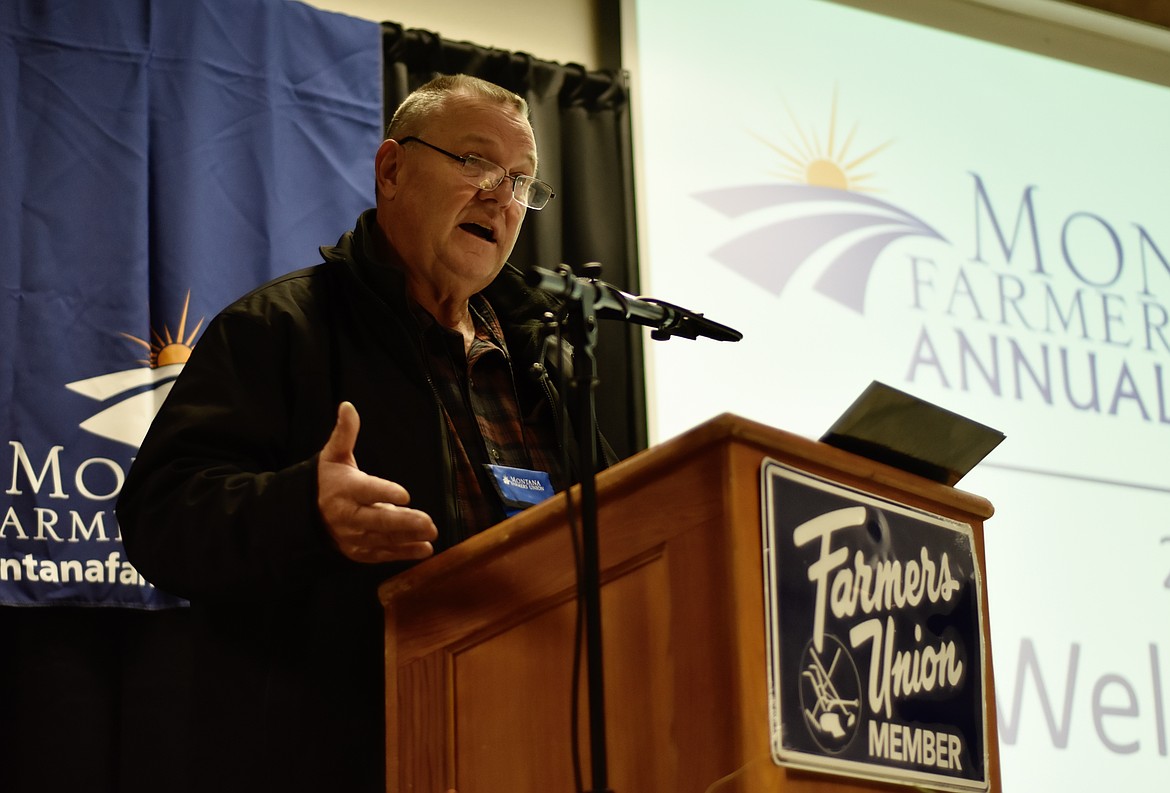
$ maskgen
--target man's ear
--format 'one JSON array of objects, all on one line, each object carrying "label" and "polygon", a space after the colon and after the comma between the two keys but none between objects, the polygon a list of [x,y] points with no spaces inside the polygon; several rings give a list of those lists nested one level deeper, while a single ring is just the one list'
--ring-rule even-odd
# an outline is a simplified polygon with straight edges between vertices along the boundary
[{"label": "man's ear", "polygon": [[391,198],[396,193],[403,148],[396,140],[386,139],[381,144],[376,154],[375,161],[375,185],[378,196],[384,198]]}]

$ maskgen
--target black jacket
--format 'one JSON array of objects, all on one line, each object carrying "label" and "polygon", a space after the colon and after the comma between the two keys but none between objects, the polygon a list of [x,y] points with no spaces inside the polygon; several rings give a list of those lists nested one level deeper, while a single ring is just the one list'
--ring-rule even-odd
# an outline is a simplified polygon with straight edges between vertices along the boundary
[{"label": "black jacket", "polygon": [[[412,506],[430,513],[440,530],[436,552],[459,541],[453,520],[452,475],[445,450],[446,425],[423,362],[400,275],[377,257],[380,234],[371,210],[331,249],[322,249],[324,264],[273,280],[226,308],[209,325],[151,427],[125,483],[116,511],[128,555],[140,572],[155,585],[191,601],[196,649],[195,789],[384,791],[384,718],[382,620],[376,587],[402,566],[355,564],[332,546],[316,508],[316,455],[333,428],[339,401],[353,401],[362,420],[354,455],[363,471],[401,483],[412,495]],[[503,326],[523,413],[551,421],[556,396],[548,381],[528,375],[541,350],[540,316],[552,308],[547,295],[528,289],[518,271],[508,265],[485,292]]]}]

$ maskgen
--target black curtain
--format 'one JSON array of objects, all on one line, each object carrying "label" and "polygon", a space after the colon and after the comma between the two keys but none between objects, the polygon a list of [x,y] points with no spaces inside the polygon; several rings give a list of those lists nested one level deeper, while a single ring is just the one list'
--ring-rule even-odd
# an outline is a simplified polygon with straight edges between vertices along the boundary
[{"label": "black curtain", "polygon": [[[556,197],[545,210],[529,212],[511,260],[517,267],[570,265],[580,274],[582,265],[595,261],[602,265],[602,279],[634,295],[640,291],[634,217],[628,77],[621,71],[588,71],[576,64],[564,65],[523,54],[446,40],[433,33],[386,22],[383,26],[384,107],[386,123],[408,93],[439,74],[462,73],[477,76],[513,91],[526,99],[539,152],[539,175],[555,187]],[[618,321],[602,322],[597,350],[598,372],[597,409],[599,424],[619,456],[624,457],[645,448],[647,440],[641,329]]]},{"label": "black curtain", "polygon": [[189,742],[188,717],[191,706],[191,649],[187,609],[144,611],[122,608],[44,607],[0,607],[0,791],[7,793],[72,793],[79,790],[94,793],[184,793],[190,773],[183,747]]}]

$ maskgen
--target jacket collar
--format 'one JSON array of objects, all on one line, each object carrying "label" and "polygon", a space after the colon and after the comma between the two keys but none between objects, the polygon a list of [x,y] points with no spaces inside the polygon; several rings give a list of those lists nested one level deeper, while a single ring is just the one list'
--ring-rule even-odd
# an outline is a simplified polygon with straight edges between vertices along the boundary
[{"label": "jacket collar", "polygon": [[[334,246],[320,248],[324,261],[347,266],[360,281],[383,301],[395,308],[406,308],[405,276],[390,258],[389,250],[383,233],[377,223],[376,210],[368,209],[359,216],[353,230],[345,232]],[[525,283],[522,271],[507,262],[495,279],[482,292],[505,327],[513,326],[517,329],[540,325],[543,312],[557,310],[557,302],[548,294],[530,287]]]}]

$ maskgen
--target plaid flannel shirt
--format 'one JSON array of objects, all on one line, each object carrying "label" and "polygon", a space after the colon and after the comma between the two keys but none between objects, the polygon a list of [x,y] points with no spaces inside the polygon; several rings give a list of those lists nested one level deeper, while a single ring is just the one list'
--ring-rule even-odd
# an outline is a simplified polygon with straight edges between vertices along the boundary
[{"label": "plaid flannel shirt", "polygon": [[548,472],[557,491],[564,489],[553,418],[546,405],[539,405],[532,416],[522,416],[502,328],[487,299],[477,294],[470,303],[475,337],[465,355],[463,334],[440,325],[426,311],[416,310],[422,329],[424,353],[445,414],[454,471],[460,537],[470,536],[504,519],[504,507],[486,467],[487,463]]}]

